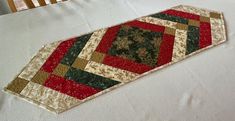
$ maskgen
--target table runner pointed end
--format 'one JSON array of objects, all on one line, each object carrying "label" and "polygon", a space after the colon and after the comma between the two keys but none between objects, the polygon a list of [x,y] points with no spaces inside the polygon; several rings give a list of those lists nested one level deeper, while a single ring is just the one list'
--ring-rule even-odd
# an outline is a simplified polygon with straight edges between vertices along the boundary
[{"label": "table runner pointed end", "polygon": [[76,37],[63,41],[59,41],[46,45],[42,48],[38,52],[25,67],[4,90],[10,93],[48,110],[56,113],[60,113],[89,100],[138,78],[149,73],[172,64],[197,53],[226,41],[225,26],[222,13],[214,11],[192,7],[193,6],[180,5],[161,12],[146,16],[124,23],[95,31],[91,33]]}]

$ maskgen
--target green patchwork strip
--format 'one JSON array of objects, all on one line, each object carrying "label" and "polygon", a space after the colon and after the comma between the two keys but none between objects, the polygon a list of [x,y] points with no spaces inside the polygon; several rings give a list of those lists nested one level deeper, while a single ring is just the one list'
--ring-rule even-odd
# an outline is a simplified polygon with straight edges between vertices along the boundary
[{"label": "green patchwork strip", "polygon": [[61,61],[61,63],[66,65],[71,66],[77,57],[78,55],[82,50],[87,42],[90,38],[92,34],[93,33],[85,35],[84,35],[80,37],[78,37],[76,41],[72,47],[70,48],[68,52]]},{"label": "green patchwork strip", "polygon": [[174,16],[162,13],[159,13],[151,15],[151,17],[159,18],[165,20],[167,20],[180,23],[184,24],[188,24],[188,19],[183,18],[176,16]]},{"label": "green patchwork strip", "polygon": [[76,68],[71,67],[66,74],[65,77],[66,78],[70,80],[74,80],[79,83],[80,83],[96,88],[103,90],[113,86],[119,83],[120,83],[120,82],[113,80],[100,76],[87,72],[84,71],[79,69],[74,69]]},{"label": "green patchwork strip", "polygon": [[198,27],[192,26],[188,26],[187,41],[187,45],[186,45],[187,47],[186,54],[189,54],[199,49],[199,40],[200,32]]}]

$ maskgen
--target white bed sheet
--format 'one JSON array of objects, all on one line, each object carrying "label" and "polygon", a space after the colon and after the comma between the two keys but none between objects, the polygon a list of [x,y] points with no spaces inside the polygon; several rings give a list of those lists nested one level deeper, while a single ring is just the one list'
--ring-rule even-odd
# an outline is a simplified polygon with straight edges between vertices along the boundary
[{"label": "white bed sheet", "polygon": [[228,41],[223,44],[159,71],[155,72],[136,81],[101,96],[61,114],[56,115],[29,103],[21,100],[12,95],[10,95],[0,92],[0,121],[235,121],[235,23],[235,0],[135,0],[71,0],[67,2],[6,15],[0,16],[0,89],[7,85],[20,70],[27,64],[30,59],[44,44],[89,32],[94,30],[112,25],[156,12],[181,4],[190,5],[224,12],[228,34]]}]

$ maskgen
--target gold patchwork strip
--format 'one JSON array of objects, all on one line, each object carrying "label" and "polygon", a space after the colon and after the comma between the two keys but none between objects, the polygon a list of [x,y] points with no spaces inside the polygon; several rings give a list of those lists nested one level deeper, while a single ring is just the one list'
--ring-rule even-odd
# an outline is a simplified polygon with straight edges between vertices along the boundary
[{"label": "gold patchwork strip", "polygon": [[102,38],[106,32],[107,29],[101,29],[99,30],[94,32],[88,41],[85,46],[82,50],[78,56],[78,58],[82,58],[83,59],[88,60],[90,59],[92,54],[95,50],[99,43],[102,39]]},{"label": "gold patchwork strip", "polygon": [[39,70],[31,80],[31,82],[37,83],[41,85],[43,85],[47,78],[49,77],[50,73],[49,73]]},{"label": "gold patchwork strip", "polygon": [[85,67],[88,62],[89,61],[84,59],[78,58],[76,58],[76,59],[72,65],[72,67],[79,69],[84,70]]},{"label": "gold patchwork strip", "polygon": [[29,82],[26,86],[21,92],[20,94],[25,97],[31,100],[28,101],[31,101],[42,107],[43,107],[51,111],[58,113],[62,112],[77,105],[81,103],[81,101],[75,98],[61,93],[45,87],[41,85],[31,82]]},{"label": "gold patchwork strip", "polygon": [[29,81],[23,79],[16,77],[18,78],[16,78],[9,84],[8,85],[6,88],[6,89],[11,91],[12,92],[19,94],[25,87],[29,82]]},{"label": "gold patchwork strip", "polygon": [[50,55],[56,48],[60,43],[59,41],[57,42],[56,42],[49,44],[45,45],[42,49],[40,49],[36,56],[31,60],[20,74],[19,77],[29,81],[31,80],[41,67],[48,58]]},{"label": "gold patchwork strip", "polygon": [[61,77],[64,77],[67,72],[68,71],[70,67],[66,65],[60,64],[59,63],[55,69],[54,68],[53,74]]},{"label": "gold patchwork strip", "polygon": [[176,31],[174,44],[173,51],[172,61],[175,62],[180,60],[185,56],[186,52],[186,45],[187,35],[187,31],[183,30],[181,30],[177,29]]},{"label": "gold patchwork strip", "polygon": [[89,61],[84,70],[88,72],[102,76],[108,78],[118,81],[123,82],[128,82],[135,79],[136,77],[137,79],[138,74],[124,70],[116,68],[106,65],[98,63],[91,61]]}]

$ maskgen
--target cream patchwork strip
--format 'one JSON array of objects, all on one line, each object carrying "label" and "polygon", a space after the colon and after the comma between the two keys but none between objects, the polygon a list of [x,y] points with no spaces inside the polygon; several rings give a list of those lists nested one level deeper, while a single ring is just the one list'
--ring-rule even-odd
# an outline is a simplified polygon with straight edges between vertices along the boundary
[{"label": "cream patchwork strip", "polygon": [[42,49],[40,49],[36,56],[32,59],[29,63],[20,74],[19,77],[24,79],[30,81],[37,72],[41,67],[46,60],[56,48],[60,43],[60,41],[57,41],[59,42],[55,42],[50,44],[45,45]]},{"label": "cream patchwork strip", "polygon": [[136,20],[138,20],[139,21],[153,24],[157,25],[166,26],[167,27],[176,29],[176,24],[178,23],[170,21],[157,18],[151,17],[142,17]]},{"label": "cream patchwork strip", "polygon": [[210,18],[211,28],[212,40],[212,44],[214,44],[214,45],[219,43],[220,42],[224,40],[226,40],[225,28],[223,19]]},{"label": "cream patchwork strip", "polygon": [[106,65],[98,63],[93,61],[89,61],[84,70],[85,71],[95,74],[108,78],[118,81],[123,82],[128,82],[135,79],[140,74],[138,74],[124,70],[116,68]]},{"label": "cream patchwork strip", "polygon": [[175,62],[180,60],[185,56],[186,52],[186,47],[187,35],[187,31],[183,30],[176,29],[175,39],[174,43],[173,52],[172,61]]},{"label": "cream patchwork strip", "polygon": [[92,34],[92,35],[88,42],[87,42],[85,46],[82,50],[78,56],[78,58],[82,58],[83,59],[88,60],[90,59],[92,54],[95,50],[99,43],[102,39],[102,38],[106,32],[108,30],[106,29],[101,29],[96,31]]},{"label": "cream patchwork strip", "polygon": [[77,99],[53,90],[45,87],[41,85],[31,82],[29,82],[26,86],[21,92],[20,94],[25,97],[26,97],[31,100],[35,103],[42,107],[44,107],[49,110],[52,111],[54,111],[58,113],[62,112],[77,105],[81,103],[81,101]]},{"label": "cream patchwork strip", "polygon": [[210,17],[210,11],[203,9],[196,8],[191,6],[181,5],[179,6],[177,6],[170,9],[172,9],[184,12],[186,12],[199,15],[201,16]]}]

